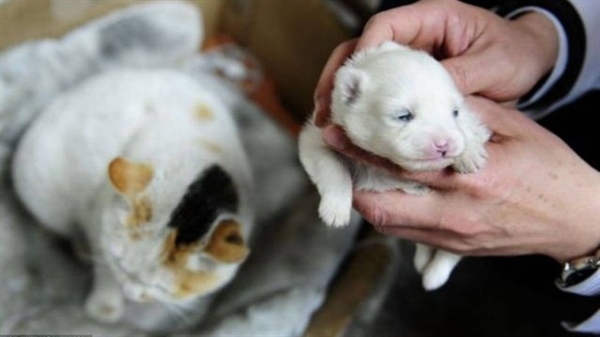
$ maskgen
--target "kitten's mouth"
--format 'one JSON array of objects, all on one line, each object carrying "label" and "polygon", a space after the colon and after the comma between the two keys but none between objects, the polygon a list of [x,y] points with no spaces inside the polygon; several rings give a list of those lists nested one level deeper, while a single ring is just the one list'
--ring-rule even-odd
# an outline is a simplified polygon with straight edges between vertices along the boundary
[{"label": "kitten's mouth", "polygon": [[421,171],[431,171],[440,170],[452,165],[454,161],[454,157],[441,157],[437,158],[429,158],[411,159],[402,164],[403,167],[410,170]]},{"label": "kitten's mouth", "polygon": [[416,162],[425,163],[429,163],[433,164],[438,163],[448,163],[453,161],[455,157],[445,156],[444,157],[430,158],[419,159],[415,160]]}]

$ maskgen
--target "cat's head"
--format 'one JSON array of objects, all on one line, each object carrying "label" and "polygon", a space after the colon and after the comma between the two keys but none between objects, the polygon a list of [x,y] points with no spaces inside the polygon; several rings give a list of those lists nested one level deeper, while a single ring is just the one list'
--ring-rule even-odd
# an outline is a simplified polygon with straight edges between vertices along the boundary
[{"label": "cat's head", "polygon": [[473,122],[464,116],[466,108],[463,97],[454,84],[452,79],[440,63],[424,52],[410,49],[390,42],[370,50],[359,52],[336,73],[332,102],[332,118],[335,123],[341,125],[355,144],[371,152],[390,159],[404,168],[415,170],[435,170],[451,165],[465,148],[464,125]]},{"label": "cat's head", "polygon": [[225,170],[217,165],[206,167],[199,175],[186,179],[180,175],[166,177],[149,164],[132,162],[120,157],[113,160],[108,167],[108,175],[115,192],[110,208],[104,212],[102,241],[103,254],[128,298],[139,301],[158,300],[171,303],[185,303],[215,291],[229,282],[249,253],[247,244],[248,220],[240,218],[240,200],[235,182]]}]

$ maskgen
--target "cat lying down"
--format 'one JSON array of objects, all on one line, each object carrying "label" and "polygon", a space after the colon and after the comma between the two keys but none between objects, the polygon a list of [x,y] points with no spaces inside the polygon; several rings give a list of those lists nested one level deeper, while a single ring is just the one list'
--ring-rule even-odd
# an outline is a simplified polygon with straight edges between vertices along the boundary
[{"label": "cat lying down", "polygon": [[185,308],[228,284],[249,253],[247,243],[253,227],[253,209],[249,199],[252,188],[252,173],[233,118],[225,105],[209,90],[182,73],[166,70],[116,70],[93,78],[58,98],[41,113],[20,141],[13,162],[13,183],[18,196],[35,217],[46,227],[75,241],[88,243],[94,270],[93,287],[84,306],[90,315],[101,321],[117,322],[123,314],[125,299],[141,302],[152,301]]},{"label": "cat lying down", "polygon": [[[392,42],[385,42],[380,46],[356,53],[336,72],[331,107],[331,122],[341,126],[354,144],[377,155],[387,158],[404,169],[412,171],[426,171],[439,170],[451,166],[459,173],[477,172],[485,163],[487,154],[484,146],[490,135],[489,131],[467,107],[461,94],[455,86],[451,77],[437,61],[427,54]],[[321,196],[319,211],[322,220],[329,226],[343,226],[348,223],[351,213],[353,187],[360,190],[383,191],[399,189],[412,194],[428,193],[428,187],[415,182],[404,180],[381,169],[353,162],[327,147],[321,139],[321,130],[310,121],[304,126],[299,139],[299,154],[301,162]],[[445,283],[460,257],[454,254],[423,245],[418,243],[414,261],[417,270],[423,273],[423,286],[430,291]]]}]

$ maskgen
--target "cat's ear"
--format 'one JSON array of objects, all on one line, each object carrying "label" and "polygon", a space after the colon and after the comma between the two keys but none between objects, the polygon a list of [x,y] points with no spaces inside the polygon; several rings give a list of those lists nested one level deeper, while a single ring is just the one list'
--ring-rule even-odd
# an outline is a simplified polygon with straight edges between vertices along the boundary
[{"label": "cat's ear", "polygon": [[336,82],[336,88],[344,104],[349,105],[353,104],[363,93],[368,83],[368,77],[363,71],[349,66],[342,68],[336,73],[335,84]]},{"label": "cat's ear", "polygon": [[111,161],[108,167],[108,173],[110,181],[114,188],[121,193],[127,196],[132,196],[144,190],[149,184],[153,177],[153,169],[150,165],[131,162],[121,157],[117,157]]},{"label": "cat's ear", "polygon": [[244,240],[240,224],[232,220],[226,220],[218,224],[211,236],[207,245],[205,246],[204,251],[220,262],[229,263],[235,263],[243,261],[249,255],[249,249]]},{"label": "cat's ear", "polygon": [[389,40],[383,42],[377,47],[379,51],[388,51],[397,50],[408,51],[412,49],[406,45],[397,43],[398,42],[390,41]]}]

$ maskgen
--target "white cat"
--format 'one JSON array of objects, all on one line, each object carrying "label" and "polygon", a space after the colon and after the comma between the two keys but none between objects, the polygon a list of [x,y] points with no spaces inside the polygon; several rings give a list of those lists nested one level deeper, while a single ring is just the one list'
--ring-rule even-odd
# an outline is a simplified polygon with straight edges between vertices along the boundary
[{"label": "white cat", "polygon": [[75,241],[87,240],[94,265],[93,288],[86,301],[85,308],[90,315],[104,322],[116,322],[122,317],[126,298],[136,301],[155,301],[182,308],[190,307],[196,300],[216,291],[229,282],[249,253],[248,242],[253,226],[253,208],[248,197],[253,188],[251,168],[238,136],[238,130],[229,110],[208,88],[179,72],[168,70],[116,70],[92,78],[52,102],[26,131],[17,148],[12,167],[14,186],[18,196],[35,217],[46,227]]},{"label": "white cat", "polygon": [[[331,122],[343,127],[352,142],[362,148],[390,160],[405,169],[413,171],[425,171],[438,170],[451,166],[460,173],[475,172],[485,164],[487,154],[484,146],[490,135],[489,131],[467,107],[461,94],[455,86],[451,77],[439,62],[426,53],[391,42],[385,42],[380,46],[356,53],[336,72],[331,107]],[[379,191],[399,189],[412,194],[428,193],[429,188],[418,183],[401,179],[381,169],[353,162],[332,150],[322,141],[321,132],[311,121],[304,126],[299,139],[299,155],[302,164],[321,195],[319,213],[323,221],[330,226],[342,226],[348,223],[352,206],[352,189]],[[418,271],[423,273],[423,286],[429,290],[437,288],[445,283],[460,256],[418,244],[414,262]]]}]

